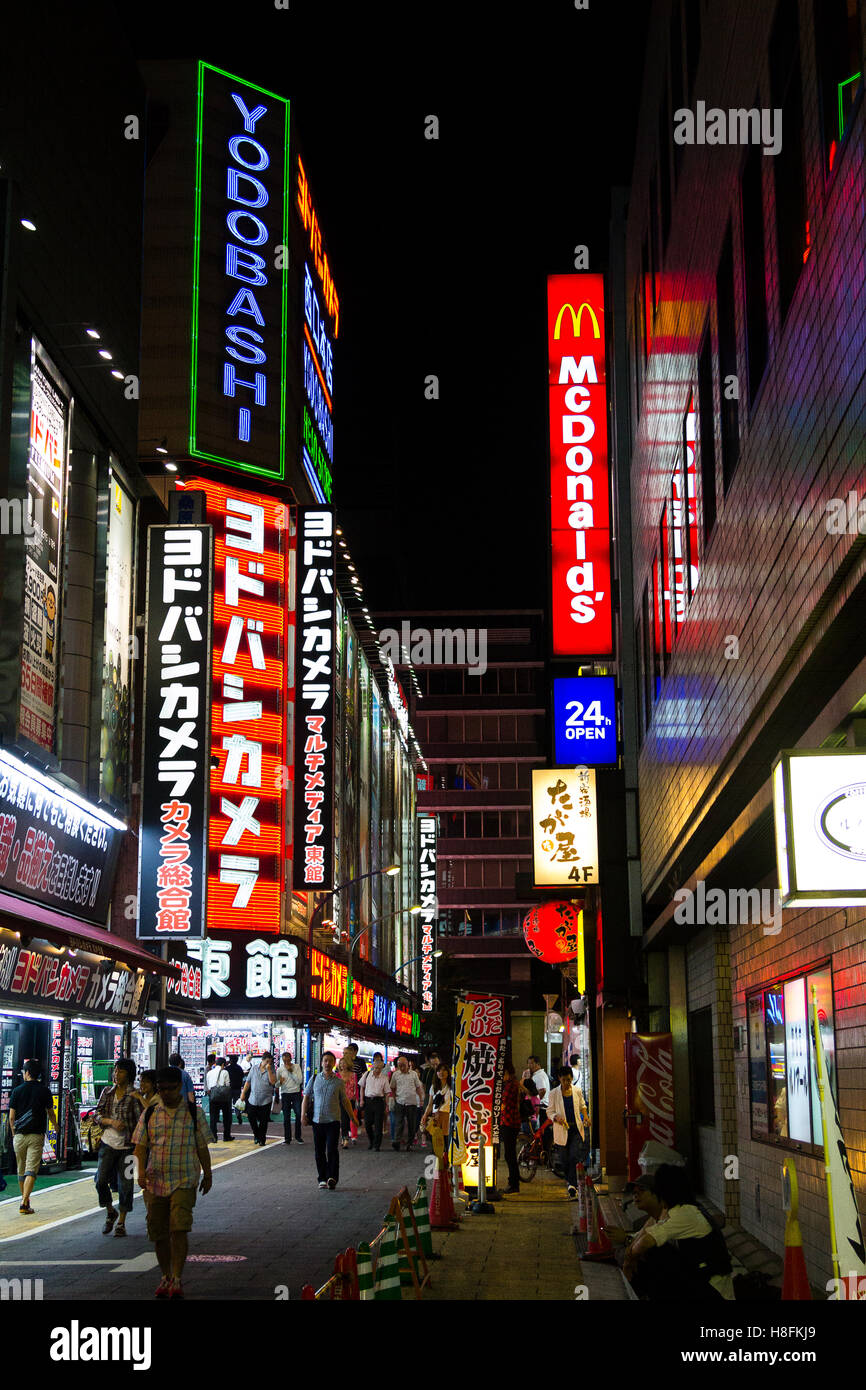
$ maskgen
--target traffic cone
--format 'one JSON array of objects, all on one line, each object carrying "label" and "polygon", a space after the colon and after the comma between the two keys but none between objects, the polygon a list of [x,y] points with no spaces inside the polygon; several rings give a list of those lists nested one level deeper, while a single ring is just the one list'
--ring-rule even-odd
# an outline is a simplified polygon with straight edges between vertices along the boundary
[{"label": "traffic cone", "polygon": [[374,1300],[375,1295],[371,1253],[369,1244],[361,1243],[358,1248],[357,1255],[357,1269],[358,1297],[360,1301]]},{"label": "traffic cone", "polygon": [[301,1298],[304,1301],[315,1301],[315,1292],[312,1286],[307,1284],[302,1287]]},{"label": "traffic cone", "polygon": [[587,1204],[586,1181],[586,1171],[583,1164],[579,1164],[577,1168],[577,1198],[578,1216],[577,1229],[579,1233],[587,1233]]},{"label": "traffic cone", "polygon": [[432,1237],[426,1194],[426,1185],[423,1178],[419,1184],[419,1189],[413,1203],[413,1209],[421,1246],[421,1250],[425,1258],[429,1259],[433,1256]]},{"label": "traffic cone", "polygon": [[446,1229],[452,1227],[455,1223],[455,1213],[451,1193],[449,1175],[447,1165],[437,1169],[437,1174],[434,1180],[429,1206],[429,1221],[432,1229]]},{"label": "traffic cone", "polygon": [[812,1293],[807,1273],[800,1229],[798,1220],[789,1212],[786,1217],[783,1283],[781,1297],[783,1301],[812,1301]]},{"label": "traffic cone", "polygon": [[591,1204],[591,1220],[587,1250],[583,1258],[591,1260],[609,1260],[613,1258],[612,1251],[612,1246],[604,1230],[603,1224],[599,1220],[597,1198],[591,1180],[587,1179],[587,1183]]},{"label": "traffic cone", "polygon": [[344,1277],[343,1290],[343,1298],[355,1301],[359,1300],[359,1290],[357,1252],[352,1246],[344,1252],[342,1264],[342,1272]]},{"label": "traffic cone", "polygon": [[375,1300],[401,1300],[401,1286],[396,1238],[395,1234],[396,1228],[393,1217],[388,1216],[386,1220],[386,1232],[382,1240],[376,1268]]}]

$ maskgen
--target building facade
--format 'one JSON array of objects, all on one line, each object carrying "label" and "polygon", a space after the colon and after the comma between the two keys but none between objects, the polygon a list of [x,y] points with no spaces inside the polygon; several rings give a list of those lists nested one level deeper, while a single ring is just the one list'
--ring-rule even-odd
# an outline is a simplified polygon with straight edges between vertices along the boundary
[{"label": "building facade", "polygon": [[638,655],[640,839],[648,999],[642,1027],[672,1034],[677,1143],[703,1192],[772,1248],[782,1251],[785,1219],[778,1193],[782,1163],[796,1161],[806,1262],[815,1284],[832,1275],[814,1046],[807,1020],[814,988],[828,1065],[861,1212],[866,1200],[866,1050],[862,1044],[866,993],[866,916],[853,898],[831,891],[850,854],[838,836],[822,887],[828,901],[791,906],[776,854],[782,801],[773,797],[772,769],[784,750],[848,750],[848,783],[858,777],[866,667],[862,609],[866,572],[857,508],[863,492],[864,246],[863,6],[857,3],[677,3],[653,8],[631,195],[614,238],[614,259],[622,255],[616,407],[618,430],[630,449],[634,572],[630,606]]}]

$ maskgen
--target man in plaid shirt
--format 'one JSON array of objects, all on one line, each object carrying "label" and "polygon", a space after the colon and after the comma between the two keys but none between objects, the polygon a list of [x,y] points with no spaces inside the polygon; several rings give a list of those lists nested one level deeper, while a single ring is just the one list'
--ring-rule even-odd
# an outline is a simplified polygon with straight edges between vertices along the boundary
[{"label": "man in plaid shirt", "polygon": [[133,1138],[139,1181],[147,1210],[148,1235],[153,1242],[163,1278],[156,1291],[156,1297],[183,1298],[181,1278],[187,1254],[188,1234],[192,1227],[192,1214],[198,1190],[206,1194],[212,1186],[211,1164],[208,1149],[209,1128],[200,1108],[182,1100],[182,1075],[177,1067],[164,1067],[157,1075],[158,1101],[142,1114]]}]

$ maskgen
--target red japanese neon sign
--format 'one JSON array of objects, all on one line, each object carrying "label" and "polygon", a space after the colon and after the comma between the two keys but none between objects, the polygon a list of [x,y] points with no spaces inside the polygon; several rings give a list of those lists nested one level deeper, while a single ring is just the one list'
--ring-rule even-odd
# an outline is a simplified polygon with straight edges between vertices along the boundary
[{"label": "red japanese neon sign", "polygon": [[292,542],[288,509],[274,499],[203,479],[187,480],[187,489],[205,492],[207,521],[214,526],[213,674],[211,726],[211,803],[210,810],[207,921],[209,935],[229,928],[261,932],[279,932],[281,895],[285,885],[285,800],[288,784],[286,711],[293,694],[288,685],[289,571]]},{"label": "red japanese neon sign", "polygon": [[548,330],[551,488],[553,655],[604,656],[613,653],[609,479],[603,275],[597,274],[548,276]]}]

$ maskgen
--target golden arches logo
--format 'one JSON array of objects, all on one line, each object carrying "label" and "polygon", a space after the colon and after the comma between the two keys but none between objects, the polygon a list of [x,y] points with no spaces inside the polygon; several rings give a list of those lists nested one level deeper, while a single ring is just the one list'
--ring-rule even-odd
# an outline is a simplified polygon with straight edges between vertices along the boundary
[{"label": "golden arches logo", "polygon": [[581,335],[581,321],[583,312],[587,311],[592,321],[594,338],[598,339],[600,335],[599,324],[594,310],[590,304],[586,302],[582,303],[576,312],[571,303],[567,302],[560,309],[556,319],[554,331],[554,340],[559,340],[563,315],[568,311],[571,316],[573,337],[578,339]]}]

